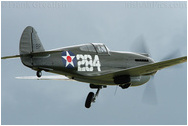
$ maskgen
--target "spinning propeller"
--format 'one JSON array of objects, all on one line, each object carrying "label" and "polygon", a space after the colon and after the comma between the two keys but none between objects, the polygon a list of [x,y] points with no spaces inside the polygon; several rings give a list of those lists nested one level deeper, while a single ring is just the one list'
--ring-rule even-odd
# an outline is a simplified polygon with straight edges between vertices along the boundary
[{"label": "spinning propeller", "polygon": [[[156,105],[158,103],[156,90],[155,86],[154,75],[152,76],[151,77],[150,81],[146,83],[142,99],[142,102],[147,103],[145,104]],[[136,39],[133,43],[132,50],[138,53],[145,53],[149,55],[151,58],[151,54],[147,45],[146,46],[146,42],[143,36],[142,35],[136,38]],[[176,58],[181,55],[180,50],[177,49],[160,60],[161,61],[167,60],[171,59]]]}]

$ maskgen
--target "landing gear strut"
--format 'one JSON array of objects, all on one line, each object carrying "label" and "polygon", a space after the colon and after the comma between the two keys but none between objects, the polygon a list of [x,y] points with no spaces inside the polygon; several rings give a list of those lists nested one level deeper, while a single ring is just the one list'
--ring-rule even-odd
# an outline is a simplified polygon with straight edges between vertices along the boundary
[{"label": "landing gear strut", "polygon": [[40,69],[39,71],[37,71],[36,75],[38,75],[36,76],[40,78],[42,75],[42,73]]},{"label": "landing gear strut", "polygon": [[[94,103],[96,101],[96,97],[98,96],[100,89],[102,89],[102,86],[98,86],[97,84],[96,89],[97,87],[97,92],[95,94],[92,92],[89,93],[87,97],[85,102],[85,106],[86,108],[90,108],[91,107],[91,103]],[[90,84],[90,87],[94,86]],[[105,85],[104,87],[106,87]]]}]

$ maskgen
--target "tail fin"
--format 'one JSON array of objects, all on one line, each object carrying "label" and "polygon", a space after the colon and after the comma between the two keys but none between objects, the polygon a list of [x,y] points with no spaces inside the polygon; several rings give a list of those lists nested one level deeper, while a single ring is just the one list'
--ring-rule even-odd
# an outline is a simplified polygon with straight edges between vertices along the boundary
[{"label": "tail fin", "polygon": [[37,34],[37,33],[33,27],[29,26],[25,28],[22,34],[20,41],[20,54],[27,54],[35,52],[41,52],[45,51],[41,42]]},{"label": "tail fin", "polygon": [[29,54],[37,52],[43,52],[45,51],[41,42],[37,34],[37,33],[33,27],[29,26],[25,28],[20,39],[20,44],[19,49],[21,57],[22,63],[27,66],[31,66],[29,67],[33,66],[32,56],[28,55],[29,56],[22,55],[25,54]]}]

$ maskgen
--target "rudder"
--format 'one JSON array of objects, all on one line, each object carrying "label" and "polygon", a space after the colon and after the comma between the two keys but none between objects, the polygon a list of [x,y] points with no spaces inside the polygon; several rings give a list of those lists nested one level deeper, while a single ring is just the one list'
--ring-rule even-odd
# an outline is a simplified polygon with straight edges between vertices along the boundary
[{"label": "rudder", "polygon": [[20,54],[27,54],[35,52],[41,52],[45,51],[41,42],[37,34],[37,33],[33,27],[29,26],[25,28],[22,34],[20,41]]},{"label": "rudder", "polygon": [[23,64],[30,67],[33,66],[32,57],[32,55],[26,55],[24,54],[29,54],[37,52],[43,52],[45,51],[41,42],[38,36],[36,31],[33,27],[29,26],[25,28],[20,39],[20,44],[19,48],[22,62]]}]

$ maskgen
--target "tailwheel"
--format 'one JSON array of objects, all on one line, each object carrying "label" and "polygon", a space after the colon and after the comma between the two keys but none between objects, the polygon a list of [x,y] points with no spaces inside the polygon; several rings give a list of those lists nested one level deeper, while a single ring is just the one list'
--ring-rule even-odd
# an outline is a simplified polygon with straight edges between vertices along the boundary
[{"label": "tailwheel", "polygon": [[85,106],[86,108],[90,108],[91,106],[92,101],[93,103],[94,93],[92,92],[90,92],[87,97],[86,99]]},{"label": "tailwheel", "polygon": [[36,75],[38,75],[36,76],[40,78],[42,75],[42,73],[40,69],[39,71],[37,71]]}]

